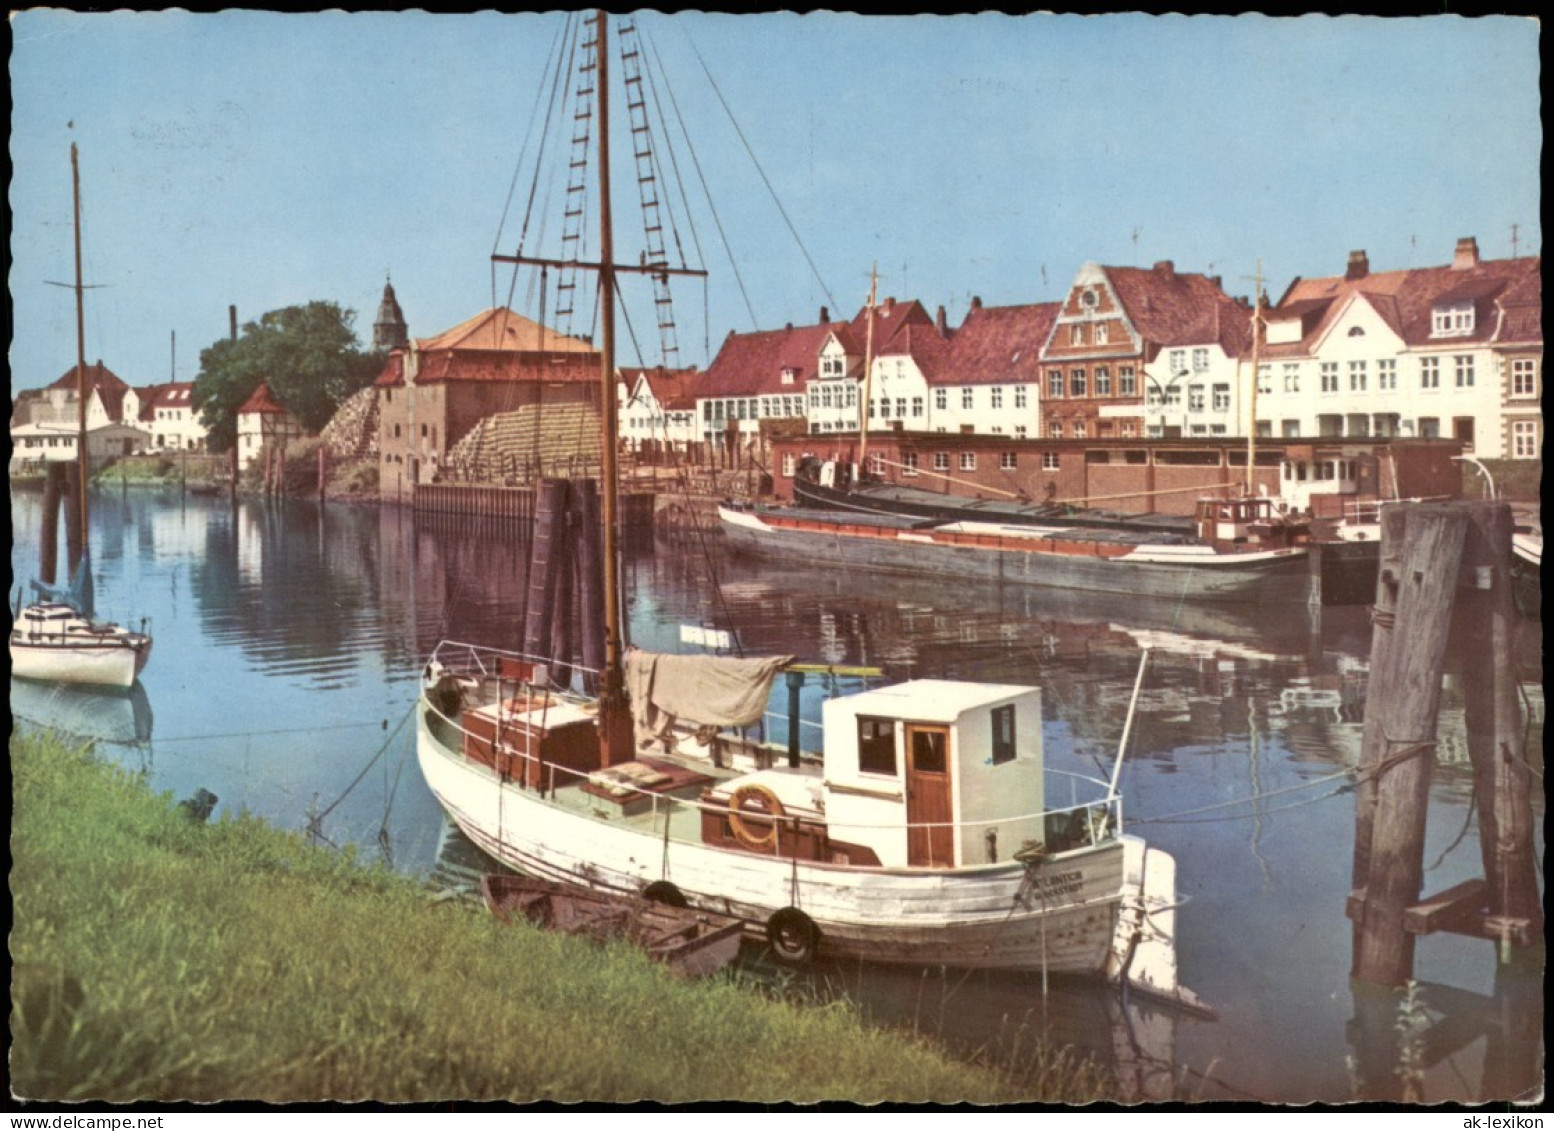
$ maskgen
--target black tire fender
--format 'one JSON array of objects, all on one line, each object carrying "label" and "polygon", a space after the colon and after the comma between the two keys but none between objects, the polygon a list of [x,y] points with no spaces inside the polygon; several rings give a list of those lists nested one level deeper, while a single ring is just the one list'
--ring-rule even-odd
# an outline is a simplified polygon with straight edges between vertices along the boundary
[{"label": "black tire fender", "polygon": [[671,907],[682,908],[688,907],[688,902],[682,892],[672,883],[660,880],[649,884],[643,889],[642,895],[644,899]]},{"label": "black tire fender", "polygon": [[775,912],[767,921],[766,935],[775,957],[782,964],[797,967],[807,967],[816,957],[820,941],[820,930],[808,915],[795,907],[786,907]]}]

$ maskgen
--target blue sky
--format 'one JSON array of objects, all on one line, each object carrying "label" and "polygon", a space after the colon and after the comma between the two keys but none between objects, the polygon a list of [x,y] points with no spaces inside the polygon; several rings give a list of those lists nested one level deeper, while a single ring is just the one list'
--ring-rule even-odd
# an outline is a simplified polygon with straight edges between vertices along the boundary
[{"label": "blue sky", "polygon": [[[1485,257],[1525,254],[1541,251],[1537,25],[1523,18],[1009,16],[689,15],[640,17],[649,54],[661,60],[727,243],[695,186],[690,211],[711,280],[676,289],[681,363],[705,364],[725,334],[857,310],[878,262],[881,293],[945,306],[956,325],[975,294],[992,306],[1058,299],[1083,261],[1127,266],[1171,258],[1180,269],[1222,275],[1228,292],[1247,294],[1259,260],[1273,298],[1295,277],[1341,273],[1350,249],[1366,248],[1374,271],[1448,262],[1457,237],[1475,235]],[[200,350],[226,334],[229,303],[244,321],[292,303],[324,298],[354,309],[365,339],[389,272],[414,335],[431,336],[492,304],[491,254],[562,15],[74,13],[40,10],[12,14],[11,365],[16,387],[44,385],[74,364],[74,313],[71,280],[70,142],[81,149],[87,305],[87,351],[135,385],[167,380],[175,357],[178,380],[194,378]],[[633,177],[619,166],[614,194],[619,258],[635,260],[642,243]],[[629,289],[627,307],[647,364],[658,360],[650,300]],[[703,60],[815,266],[793,237],[701,66]],[[675,152],[684,179],[696,184],[689,150]],[[639,360],[623,331],[621,363]]]}]

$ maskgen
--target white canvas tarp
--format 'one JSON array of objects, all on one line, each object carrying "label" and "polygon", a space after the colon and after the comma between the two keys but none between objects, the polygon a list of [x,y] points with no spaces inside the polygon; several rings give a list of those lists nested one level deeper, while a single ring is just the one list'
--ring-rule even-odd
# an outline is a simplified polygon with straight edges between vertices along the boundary
[{"label": "white canvas tarp", "polygon": [[767,704],[771,683],[777,672],[794,661],[792,656],[748,658],[650,653],[634,649],[625,656],[626,688],[630,697],[637,743],[641,746],[657,739],[669,745],[670,731],[678,718],[700,726],[748,726],[761,718]]}]

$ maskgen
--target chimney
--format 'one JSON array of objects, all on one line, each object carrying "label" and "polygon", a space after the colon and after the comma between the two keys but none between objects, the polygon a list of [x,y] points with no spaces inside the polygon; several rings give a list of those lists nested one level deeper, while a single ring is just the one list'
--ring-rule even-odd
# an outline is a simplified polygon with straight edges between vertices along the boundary
[{"label": "chimney", "polygon": [[1165,278],[1169,279],[1174,277],[1174,263],[1170,260],[1163,260],[1154,263],[1154,271]]},{"label": "chimney", "polygon": [[1362,249],[1350,251],[1344,279],[1352,281],[1367,277],[1369,273],[1369,267],[1367,253]]},{"label": "chimney", "polygon": [[822,305],[819,309],[819,314],[818,321],[822,324],[826,324],[830,322],[828,306]]},{"label": "chimney", "polygon": [[982,307],[982,301],[980,297],[974,295],[971,299],[971,310],[980,310]]},{"label": "chimney", "polygon": [[1464,237],[1457,241],[1452,264],[1452,270],[1469,270],[1478,266],[1480,261],[1475,237]]},{"label": "chimney", "polygon": [[893,311],[895,300],[893,296],[887,296],[883,302],[883,313],[888,317]]},{"label": "chimney", "polygon": [[1215,290],[1222,290],[1222,277],[1218,275],[1208,277],[1208,281]]},{"label": "chimney", "polygon": [[791,332],[793,329],[793,323],[790,321],[785,324],[785,331]]},{"label": "chimney", "polygon": [[946,336],[947,332],[947,326],[946,309],[942,304],[937,307],[935,322],[937,330],[941,337]]},{"label": "chimney", "polygon": [[230,339],[235,342],[238,338],[238,327],[237,308],[235,304],[229,304]]}]

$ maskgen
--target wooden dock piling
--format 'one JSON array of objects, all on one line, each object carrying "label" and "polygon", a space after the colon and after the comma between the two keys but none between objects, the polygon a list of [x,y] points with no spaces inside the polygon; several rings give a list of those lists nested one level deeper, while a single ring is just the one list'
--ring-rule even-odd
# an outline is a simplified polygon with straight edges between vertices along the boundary
[{"label": "wooden dock piling", "polygon": [[[1385,508],[1367,706],[1357,782],[1353,889],[1346,908],[1353,923],[1353,977],[1382,986],[1400,986],[1413,976],[1414,938],[1437,929],[1500,937],[1505,943],[1530,942],[1537,909],[1532,869],[1530,816],[1510,648],[1510,512],[1505,503],[1402,504]],[[1449,643],[1457,645],[1470,678],[1470,751],[1481,793],[1487,883],[1469,883],[1422,902],[1423,848],[1442,674]]]},{"label": "wooden dock piling", "polygon": [[58,522],[62,499],[66,497],[67,472],[64,463],[52,462],[46,466],[40,532],[40,559],[39,580],[46,585],[56,584],[58,551]]}]

